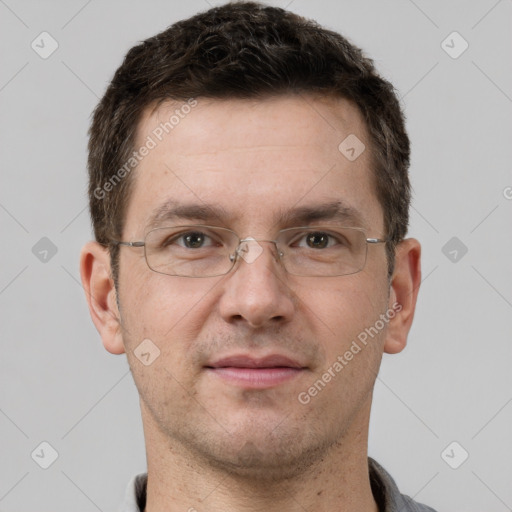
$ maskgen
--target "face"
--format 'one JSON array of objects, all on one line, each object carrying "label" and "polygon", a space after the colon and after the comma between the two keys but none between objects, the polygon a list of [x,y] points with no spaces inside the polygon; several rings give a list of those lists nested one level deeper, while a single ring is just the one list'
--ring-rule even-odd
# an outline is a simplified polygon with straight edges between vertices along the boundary
[{"label": "face", "polygon": [[[384,244],[369,245],[365,268],[356,274],[334,277],[300,277],[285,272],[272,243],[260,242],[263,251],[252,261],[240,259],[230,273],[218,277],[194,278],[163,275],[148,269],[142,248],[121,247],[118,298],[120,306],[120,335],[140,394],[144,424],[162,433],[170,442],[217,466],[285,472],[307,464],[367,422],[373,386],[385,344],[387,324],[364,344],[358,341],[359,350],[351,348],[363,331],[375,325],[392,304]],[[204,224],[232,229],[242,238],[274,240],[280,229],[297,226],[356,226],[365,229],[367,237],[385,237],[382,211],[376,196],[370,170],[369,139],[359,112],[349,101],[296,96],[256,101],[240,100],[216,101],[202,100],[159,142],[151,133],[181,105],[165,104],[145,114],[139,125],[137,148],[151,136],[158,142],[137,166],[127,212],[123,240],[140,241],[153,226]],[[293,219],[299,209],[321,210],[325,205],[337,203],[351,210],[347,218],[325,214],[325,218]],[[355,134],[368,148],[353,162],[346,158],[337,147],[349,134]],[[147,366],[135,356],[140,343],[149,339],[146,351],[158,356]],[[210,207],[194,212],[175,217],[172,211],[179,206]],[[243,368],[251,360],[268,369]],[[219,360],[236,357],[226,363]]]}]

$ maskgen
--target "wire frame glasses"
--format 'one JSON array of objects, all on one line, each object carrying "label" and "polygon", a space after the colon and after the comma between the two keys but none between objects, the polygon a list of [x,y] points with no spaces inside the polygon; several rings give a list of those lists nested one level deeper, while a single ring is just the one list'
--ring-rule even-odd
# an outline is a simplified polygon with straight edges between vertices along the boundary
[{"label": "wire frame glasses", "polygon": [[148,232],[143,241],[111,241],[115,245],[144,248],[146,263],[151,270],[165,275],[197,278],[221,276],[229,273],[240,259],[244,259],[248,264],[254,262],[263,252],[262,242],[270,243],[275,246],[274,256],[288,273],[298,276],[313,277],[330,277],[354,274],[362,270],[366,264],[368,245],[386,243],[386,239],[368,238],[363,228],[347,227],[296,227],[280,230],[274,240],[247,238],[242,239],[232,230],[216,226],[200,225],[180,225],[156,228]]}]

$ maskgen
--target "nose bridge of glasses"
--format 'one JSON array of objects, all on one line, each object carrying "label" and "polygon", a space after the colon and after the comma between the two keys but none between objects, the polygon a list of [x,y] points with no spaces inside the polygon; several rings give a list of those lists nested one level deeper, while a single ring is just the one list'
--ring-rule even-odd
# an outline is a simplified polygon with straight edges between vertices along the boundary
[{"label": "nose bridge of glasses", "polygon": [[278,248],[276,240],[264,239],[256,239],[252,237],[245,237],[247,238],[240,239],[236,254],[242,258],[248,263],[252,263],[262,254],[264,249],[260,244],[260,242],[264,242],[273,244],[277,251],[278,258],[282,256],[282,252]]}]

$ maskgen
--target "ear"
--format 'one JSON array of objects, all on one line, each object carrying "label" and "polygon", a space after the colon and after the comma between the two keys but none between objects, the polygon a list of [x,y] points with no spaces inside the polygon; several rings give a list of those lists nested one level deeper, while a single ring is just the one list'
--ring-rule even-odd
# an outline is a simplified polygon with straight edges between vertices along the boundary
[{"label": "ear", "polygon": [[400,352],[405,348],[409,331],[411,327],[414,315],[418,293],[421,281],[421,245],[416,239],[410,238],[404,240],[397,245],[395,255],[395,267],[391,282],[390,294],[388,307],[395,312],[395,316],[389,320],[384,347],[384,352],[392,354]]},{"label": "ear", "polygon": [[82,283],[92,319],[102,339],[103,344],[107,351],[113,354],[121,354],[125,352],[121,331],[121,325],[119,312],[116,299],[116,291],[111,274],[110,255],[108,249],[96,242],[89,242],[82,248],[80,260],[80,270]]}]

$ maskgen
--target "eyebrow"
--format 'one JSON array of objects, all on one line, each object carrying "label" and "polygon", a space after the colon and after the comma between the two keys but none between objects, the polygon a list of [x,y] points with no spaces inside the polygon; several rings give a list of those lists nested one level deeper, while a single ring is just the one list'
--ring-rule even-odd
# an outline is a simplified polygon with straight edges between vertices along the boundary
[{"label": "eyebrow", "polygon": [[166,222],[180,220],[189,220],[206,222],[214,220],[220,221],[228,217],[227,213],[222,207],[204,204],[194,204],[196,203],[185,204],[171,200],[158,207],[151,215],[148,224],[149,228],[157,227]]},{"label": "eyebrow", "polygon": [[292,226],[305,225],[317,221],[331,221],[342,222],[348,225],[362,227],[363,217],[361,213],[355,208],[338,200],[316,205],[310,205],[293,208],[293,209],[279,212],[275,221],[280,224],[287,227]]},{"label": "eyebrow", "polygon": [[[355,208],[337,200],[324,203],[297,207],[287,210],[281,209],[277,211],[273,219],[275,224],[284,227],[291,227],[310,224],[316,221],[328,221],[343,222],[348,226],[363,227],[363,215]],[[191,203],[181,203],[171,199],[159,207],[151,214],[148,224],[148,229],[156,228],[167,222],[180,221],[184,220],[191,221],[210,222],[215,221],[223,223],[227,223],[235,217],[220,206],[214,205]]]}]

